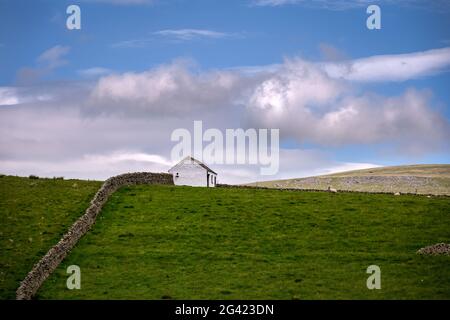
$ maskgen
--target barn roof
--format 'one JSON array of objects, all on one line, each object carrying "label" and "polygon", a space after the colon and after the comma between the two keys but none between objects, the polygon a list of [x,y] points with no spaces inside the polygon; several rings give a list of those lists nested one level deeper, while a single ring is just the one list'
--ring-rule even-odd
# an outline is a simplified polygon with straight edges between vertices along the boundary
[{"label": "barn roof", "polygon": [[211,172],[217,175],[217,173],[211,169],[206,165],[200,161],[190,156],[187,156],[175,165],[170,169],[168,170],[169,172],[171,171],[182,163],[186,160],[188,160],[192,161],[196,163],[205,169],[209,172]]}]

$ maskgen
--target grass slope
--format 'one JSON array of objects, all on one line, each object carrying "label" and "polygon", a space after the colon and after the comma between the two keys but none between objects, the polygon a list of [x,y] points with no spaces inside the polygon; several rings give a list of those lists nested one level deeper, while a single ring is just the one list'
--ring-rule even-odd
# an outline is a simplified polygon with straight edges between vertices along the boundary
[{"label": "grass slope", "polygon": [[429,164],[431,165],[415,165],[393,166],[372,168],[368,169],[356,170],[349,171],[331,174],[326,176],[334,177],[359,176],[408,176],[431,177],[441,177],[450,178],[450,165],[446,164],[441,164],[435,165]]},{"label": "grass slope", "polygon": [[400,166],[384,167],[360,170],[356,170],[320,176],[303,178],[281,180],[267,181],[249,184],[249,185],[273,188],[287,188],[308,189],[325,190],[330,186],[339,190],[371,192],[396,192],[426,194],[445,195],[450,195],[450,165],[410,165],[408,166]]},{"label": "grass slope", "polygon": [[0,176],[0,299],[15,299],[15,291],[32,267],[60,238],[77,218],[82,215],[101,183],[92,181],[41,179],[32,179],[9,176]]},{"label": "grass slope", "polygon": [[[270,190],[175,187],[167,186],[137,186],[124,188],[115,193],[107,204],[93,229],[88,233],[38,292],[37,298],[44,299],[296,299],[406,299],[450,299],[450,256],[418,256],[415,251],[424,246],[450,240],[450,199],[372,194],[308,192]],[[366,286],[366,268],[373,264],[381,266],[382,290],[368,290]],[[66,290],[66,267],[75,264],[81,267],[81,290]]]}]

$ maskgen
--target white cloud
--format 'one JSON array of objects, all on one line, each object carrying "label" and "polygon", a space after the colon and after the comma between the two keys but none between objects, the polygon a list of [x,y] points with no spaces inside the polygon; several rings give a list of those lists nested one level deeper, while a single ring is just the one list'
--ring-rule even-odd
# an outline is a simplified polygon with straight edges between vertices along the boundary
[{"label": "white cloud", "polygon": [[[355,64],[362,67],[344,76],[333,74],[322,65],[298,59],[287,60],[275,70],[265,73],[247,73],[243,76],[238,70],[197,72],[183,63],[177,62],[140,73],[132,72],[105,76],[99,79],[82,108],[86,112],[156,118],[161,117],[201,119],[223,113],[235,118],[235,123],[242,121],[241,111],[244,105],[245,119],[248,126],[259,128],[280,128],[282,137],[295,139],[299,142],[310,142],[325,146],[339,146],[353,144],[374,144],[387,143],[407,151],[416,153],[442,148],[450,131],[448,121],[433,109],[429,92],[411,89],[391,98],[367,92],[357,93],[353,90],[352,82],[366,80],[370,63],[388,63],[385,59],[391,59],[390,73],[395,65],[405,63],[411,71],[404,77],[409,78],[433,72],[445,65],[447,50],[440,49],[403,56],[386,56],[361,59]],[[390,75],[373,75],[373,80],[397,80],[394,72]],[[352,81],[344,81],[340,78],[350,77]]]},{"label": "white cloud", "polygon": [[[176,62],[146,71],[107,75],[98,79],[94,86],[74,99],[70,99],[85,116],[108,115],[119,115],[123,117],[188,119],[192,120],[225,116],[228,120],[240,126],[244,119],[249,126],[259,127],[280,128],[283,138],[292,138],[300,142],[311,142],[326,146],[339,146],[351,144],[367,144],[390,143],[415,152],[432,149],[439,149],[448,133],[449,122],[434,110],[428,92],[409,90],[395,97],[385,97],[368,92],[358,93],[353,92],[352,82],[366,80],[370,63],[387,63],[386,58],[392,61],[389,73],[397,63],[406,63],[411,71],[406,73],[408,78],[434,72],[445,65],[448,50],[439,49],[405,56],[386,56],[361,59],[354,64],[367,67],[349,69],[357,70],[345,75],[330,72],[324,65],[297,59],[287,60],[284,64],[265,72],[242,72],[237,70],[198,71],[181,62]],[[25,96],[10,89],[2,91],[3,99],[9,104],[16,103]],[[373,80],[388,80],[399,79],[393,75],[374,75]],[[342,81],[349,77],[352,81]],[[241,117],[244,110],[246,118]],[[35,98],[39,93],[33,92]]]},{"label": "white cloud", "polygon": [[341,62],[324,63],[320,66],[333,78],[342,78],[347,80],[369,82],[375,81],[379,82],[394,81],[404,81],[418,78],[450,70],[450,48],[443,48],[419,52],[394,55],[382,55],[359,59]]},{"label": "white cloud", "polygon": [[321,105],[337,99],[345,86],[340,82],[330,78],[322,71],[311,63],[301,60],[287,60],[278,72],[263,81],[255,90],[249,101],[249,105],[269,112],[275,117],[284,111],[283,109],[295,104],[299,104],[303,107],[309,104]]},{"label": "white cloud", "polygon": [[[256,128],[280,128],[281,136],[301,143],[305,141],[314,143],[315,148],[347,146],[357,144],[396,155],[414,155],[423,152],[448,152],[449,121],[437,112],[430,92],[411,89],[393,96],[385,96],[363,91],[359,84],[355,90],[354,82],[338,76],[332,77],[320,64],[292,58],[281,65],[249,70],[199,70],[179,61],[142,72],[130,72],[107,75],[93,81],[0,88],[0,101],[15,107],[0,108],[0,172],[25,175],[31,174],[87,178],[103,178],[126,171],[165,171],[170,167],[168,159],[174,143],[170,141],[171,132],[177,128],[192,128],[193,120],[202,120],[206,128],[239,128],[245,125]],[[316,150],[282,149],[280,153],[280,170],[277,179],[315,175],[343,168],[369,165],[376,160],[359,157],[365,163],[355,164],[350,157],[343,163],[332,160],[333,156]],[[219,181],[229,183],[259,181],[259,166],[212,166],[222,174]],[[421,76],[437,69],[436,63],[428,63],[434,54],[425,54],[426,60],[405,58],[412,69],[420,71],[409,72],[409,77]],[[45,61],[61,58],[58,54],[45,54]],[[417,68],[425,60],[427,68]]]},{"label": "white cloud", "polygon": [[383,1],[377,0],[254,0],[252,3],[257,6],[270,6],[277,7],[275,6],[293,5],[295,4],[310,7],[315,7],[319,8],[340,10],[345,9],[356,8],[364,6],[368,6],[370,4]]},{"label": "white cloud", "polygon": [[281,128],[281,134],[286,138],[293,138],[301,142],[310,142],[323,145],[332,146],[355,144],[370,144],[385,143],[392,144],[410,152],[421,152],[432,149],[441,148],[448,143],[446,138],[450,133],[450,127],[448,121],[434,110],[431,105],[428,92],[409,90],[397,97],[385,97],[369,93],[355,94],[351,87],[342,85],[342,82],[330,77],[316,65],[300,60],[286,62],[279,70],[257,86],[248,101],[247,112],[250,125],[258,127]]},{"label": "white cloud", "polygon": [[[171,132],[177,128],[191,129],[194,117],[189,109],[182,113],[180,118],[168,117],[161,119],[156,116],[154,110],[135,118],[114,112],[107,115],[95,116],[82,113],[80,106],[88,96],[74,87],[71,95],[69,91],[59,98],[42,105],[31,102],[19,108],[8,108],[0,111],[0,173],[24,175],[35,174],[48,177],[61,176],[68,178],[76,178],[105,179],[109,176],[125,172],[140,171],[166,172],[173,164],[169,159],[171,149],[175,143],[170,141]],[[330,155],[315,150],[284,149],[280,150],[280,173],[270,178],[279,179],[320,174],[327,168],[333,168],[341,164],[330,159]],[[220,183],[245,183],[269,178],[259,175],[259,165],[215,165],[210,165],[220,173],[219,179]],[[240,128],[239,116],[226,117],[232,112],[225,108],[210,114],[202,114],[205,128]],[[123,105],[124,109],[133,108],[134,101]],[[46,93],[49,89],[42,88]]]},{"label": "white cloud", "polygon": [[63,58],[70,52],[70,47],[66,46],[57,45],[43,52],[36,60],[38,66],[30,67],[25,67],[20,69],[17,73],[17,82],[21,84],[28,84],[37,82],[40,79],[52,73],[56,69],[68,63],[69,62]]},{"label": "white cloud", "polygon": [[257,76],[263,74],[273,73],[277,72],[280,68],[282,64],[269,64],[271,65],[250,66],[243,66],[233,67],[226,69],[228,70],[241,73],[242,75],[253,76]]},{"label": "white cloud", "polygon": [[[108,153],[94,153],[56,161],[49,159],[22,159],[16,160],[0,159],[0,170],[2,174],[6,174],[27,176],[32,174],[42,177],[61,177],[77,179],[93,179],[104,180],[112,176],[128,172],[140,172],[144,171],[157,172],[167,172],[174,164],[166,158],[157,154],[135,153],[124,150],[118,150]],[[233,184],[240,184],[258,181],[305,177],[349,170],[372,168],[379,165],[363,163],[341,163],[328,159],[326,155],[315,151],[307,150],[294,150],[280,149],[281,160],[280,165],[282,170],[275,176],[259,176],[259,166],[242,165],[238,166],[228,165],[210,165],[218,174],[218,183]]]},{"label": "white cloud", "polygon": [[151,38],[143,38],[141,39],[135,39],[120,41],[112,44],[111,47],[114,48],[141,48],[146,46],[155,41],[155,39]]},{"label": "white cloud", "polygon": [[325,175],[349,171],[360,170],[372,168],[381,167],[381,165],[370,163],[340,163],[335,166],[329,167],[327,167],[319,170],[323,171],[318,174],[319,175]]},{"label": "white cloud", "polygon": [[112,73],[112,70],[106,68],[100,67],[91,67],[93,68],[81,69],[83,70],[78,70],[78,74],[79,74],[84,77],[90,78],[93,77],[97,77],[106,75]]},{"label": "white cloud", "polygon": [[0,106],[9,106],[16,105],[24,103],[38,102],[49,101],[53,98],[51,94],[42,92],[38,93],[34,93],[22,88],[12,87],[0,87]]},{"label": "white cloud", "polygon": [[139,48],[144,47],[154,42],[159,40],[159,38],[163,38],[169,41],[176,42],[180,42],[205,39],[211,39],[234,38],[242,37],[242,34],[222,32],[212,30],[200,29],[167,29],[153,32],[152,36],[138,39],[134,39],[122,41],[112,44],[112,48]]},{"label": "white cloud", "polygon": [[257,6],[280,6],[285,5],[298,3],[304,1],[302,0],[256,0],[252,2],[254,3],[253,4]]},{"label": "white cloud", "polygon": [[131,72],[106,76],[100,79],[91,94],[91,100],[93,107],[101,107],[111,111],[117,108],[121,108],[125,105],[129,106],[128,111],[132,113],[153,112],[160,114],[177,114],[181,116],[197,111],[204,111],[213,110],[225,105],[231,104],[233,99],[237,98],[237,93],[241,80],[237,74],[229,71],[213,71],[201,73],[192,72],[185,63],[176,62],[169,65],[164,65],[148,71],[137,73]]},{"label": "white cloud", "polygon": [[17,94],[17,90],[15,88],[9,87],[0,87],[0,105],[14,105],[19,103],[19,98]]},{"label": "white cloud", "polygon": [[175,165],[171,161],[159,155],[150,154],[142,153],[135,153],[124,151],[117,151],[113,153],[105,155],[87,155],[86,158],[92,161],[96,161],[99,163],[108,164],[113,163],[117,163],[127,161],[131,161],[147,163],[151,163],[163,166],[169,167]]},{"label": "white cloud", "polygon": [[43,52],[37,59],[38,63],[42,64],[46,67],[52,69],[56,68],[63,65],[67,63],[68,62],[62,58],[69,53],[70,49],[70,47],[66,46],[57,45]]},{"label": "white cloud", "polygon": [[[311,62],[324,71],[330,77],[336,79],[346,80],[354,82],[398,82],[412,80],[434,75],[450,71],[450,47],[403,54],[378,55],[352,60],[342,60],[343,54],[336,49],[327,48],[326,51],[332,50],[326,53],[328,60],[339,60],[328,62]],[[283,66],[283,64],[274,64],[263,66],[249,66],[237,67],[230,69],[251,75],[274,73],[278,72]]]},{"label": "white cloud", "polygon": [[331,108],[325,113],[315,118],[315,125],[321,130],[310,133],[311,139],[327,144],[349,144],[353,143],[366,144],[383,142],[396,144],[400,147],[411,152],[418,152],[438,148],[443,144],[447,144],[446,137],[450,132],[449,123],[430,106],[429,92],[409,90],[400,96],[388,98],[366,94],[356,97],[350,96],[343,99],[335,108]]},{"label": "white cloud", "polygon": [[174,30],[168,29],[166,30],[160,30],[153,33],[160,36],[167,37],[179,40],[191,40],[201,38],[215,38],[213,39],[221,38],[230,37],[232,34],[210,30],[200,29],[178,29]]},{"label": "white cloud", "polygon": [[345,10],[366,7],[372,4],[385,5],[392,5],[397,6],[431,10],[446,11],[450,9],[450,2],[447,0],[435,0],[431,1],[423,0],[254,0],[249,3],[254,6],[266,6],[275,7],[287,5],[296,5],[313,8],[333,10]]},{"label": "white cloud", "polygon": [[102,154],[89,154],[79,157],[57,161],[45,160],[0,160],[0,167],[3,174],[20,175],[26,176],[31,174],[43,177],[61,177],[77,179],[93,179],[104,180],[112,176],[128,172],[140,172],[144,171],[159,172],[166,172],[170,166],[165,163],[163,157],[157,155],[138,153],[139,154],[117,152]]},{"label": "white cloud", "polygon": [[156,1],[154,0],[82,0],[85,2],[101,3],[117,5],[141,5],[152,4]]}]

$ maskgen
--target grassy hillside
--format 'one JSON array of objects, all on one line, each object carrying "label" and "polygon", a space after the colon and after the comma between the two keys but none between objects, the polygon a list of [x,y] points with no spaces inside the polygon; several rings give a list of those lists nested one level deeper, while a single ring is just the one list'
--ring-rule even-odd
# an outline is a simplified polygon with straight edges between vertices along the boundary
[{"label": "grassy hillside", "polygon": [[[450,256],[420,256],[415,253],[420,248],[431,244],[450,241],[450,199],[372,194],[308,192],[244,189],[215,189],[162,186],[137,186],[124,188],[112,196],[93,229],[88,233],[38,292],[37,298],[44,299],[317,299],[394,299],[450,299]],[[382,290],[368,290],[366,286],[366,268],[373,264],[379,265],[382,273]],[[81,290],[66,290],[66,267],[75,264],[81,267]]]},{"label": "grassy hillside", "polygon": [[16,290],[20,282],[31,269],[34,264],[54,245],[67,230],[70,225],[84,212],[101,183],[93,181],[63,180],[51,179],[32,179],[0,175],[0,299],[14,299]]},{"label": "grassy hillside", "polygon": [[325,190],[330,186],[339,190],[374,192],[394,192],[443,195],[450,195],[450,165],[412,165],[410,166],[402,166],[384,167],[361,170],[356,170],[321,176],[304,178],[281,180],[268,181],[249,184],[255,186],[260,186],[274,188],[287,188],[310,189]]}]

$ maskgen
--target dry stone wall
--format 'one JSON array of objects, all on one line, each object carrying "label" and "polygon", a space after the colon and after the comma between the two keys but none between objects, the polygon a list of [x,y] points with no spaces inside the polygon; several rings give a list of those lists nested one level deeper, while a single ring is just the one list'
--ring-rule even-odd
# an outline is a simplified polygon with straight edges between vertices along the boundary
[{"label": "dry stone wall", "polygon": [[49,250],[45,256],[36,264],[21,283],[16,292],[16,299],[21,300],[31,299],[43,283],[48,277],[58,266],[80,239],[93,225],[103,206],[109,198],[109,196],[123,186],[127,186],[141,184],[158,184],[173,185],[173,176],[170,174],[162,173],[140,172],[142,173],[128,173],[112,177],[105,181],[92,200],[84,215],[79,218],[70,228],[57,244]]},{"label": "dry stone wall", "polygon": [[[235,185],[221,184],[217,184],[216,187],[223,188],[231,188],[248,189],[252,189],[284,191],[310,192],[329,192],[333,193],[338,192],[349,193],[372,194],[383,194],[390,195],[394,194],[393,192],[381,191],[368,191],[350,190],[336,189],[332,188],[330,189],[336,191],[332,191],[325,189],[302,188],[280,187],[271,187],[248,185]],[[417,196],[440,197],[449,197],[449,195],[443,194],[426,194],[412,193],[402,192],[397,195],[412,195]]]},{"label": "dry stone wall", "polygon": [[434,245],[433,245],[422,248],[417,251],[418,254],[425,255],[450,255],[450,244],[443,243],[439,243]]}]

